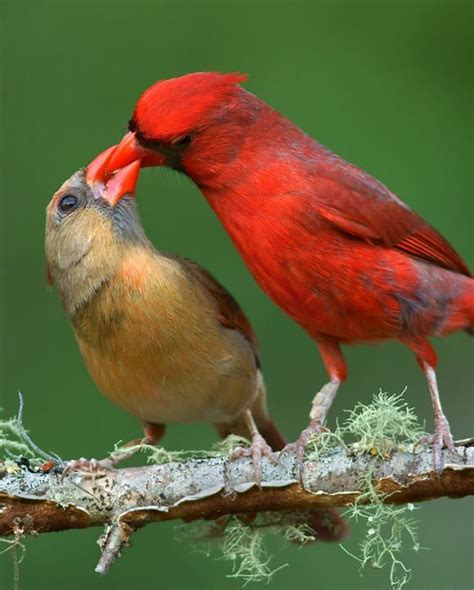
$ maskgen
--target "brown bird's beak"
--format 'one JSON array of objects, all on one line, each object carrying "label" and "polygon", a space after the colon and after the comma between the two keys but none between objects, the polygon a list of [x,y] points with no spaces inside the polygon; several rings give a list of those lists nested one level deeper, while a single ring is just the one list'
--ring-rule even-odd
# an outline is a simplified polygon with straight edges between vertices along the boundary
[{"label": "brown bird's beak", "polygon": [[138,142],[134,132],[128,132],[121,141],[115,148],[107,162],[107,169],[113,171],[122,168],[135,160],[139,160],[142,167],[166,165],[166,157],[159,152],[142,147]]},{"label": "brown bird's beak", "polygon": [[111,206],[115,206],[121,198],[127,195],[134,195],[138,179],[141,163],[139,159],[135,158],[114,173],[110,173],[109,162],[117,146],[112,146],[97,156],[88,166],[85,174],[86,180],[93,190],[108,202]]}]

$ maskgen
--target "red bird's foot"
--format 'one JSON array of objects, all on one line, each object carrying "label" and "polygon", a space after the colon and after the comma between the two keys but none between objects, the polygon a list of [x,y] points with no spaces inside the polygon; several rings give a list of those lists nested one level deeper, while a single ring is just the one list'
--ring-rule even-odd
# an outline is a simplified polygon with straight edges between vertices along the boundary
[{"label": "red bird's foot", "polygon": [[435,432],[432,439],[433,449],[433,458],[434,468],[438,473],[442,471],[443,467],[442,449],[446,448],[453,453],[456,453],[453,437],[451,433],[448,421],[444,415],[442,415],[435,421]]},{"label": "red bird's foot", "polygon": [[443,463],[442,452],[443,448],[446,448],[453,453],[457,453],[453,439],[447,419],[443,416],[435,425],[435,431],[434,435],[423,435],[416,444],[415,447],[422,445],[432,445],[433,449],[433,467],[435,472],[440,473],[443,469]]},{"label": "red bird's foot", "polygon": [[[444,414],[441,404],[435,372],[433,366],[429,365],[422,356],[419,362],[425,372],[428,383],[434,411],[434,415],[435,429],[433,437],[429,437],[432,440],[420,442],[431,442],[433,446],[433,463],[434,469],[438,474],[443,470],[442,449],[445,447],[453,453],[457,453],[455,447],[448,420]],[[429,347],[429,351],[433,352]]]},{"label": "red bird's foot", "polygon": [[251,457],[252,459],[254,470],[254,476],[255,482],[259,488],[261,488],[262,466],[262,457],[265,456],[275,463],[279,463],[272,449],[265,440],[259,433],[255,433],[252,437],[252,442],[250,447],[243,447],[239,446],[234,449],[231,454],[231,461],[243,457]]},{"label": "red bird's foot", "polygon": [[322,425],[319,420],[311,420],[307,428],[303,430],[297,440],[293,443],[287,444],[282,451],[282,453],[295,453],[296,459],[295,465],[296,469],[296,477],[302,484],[302,479],[304,464],[304,457],[306,446],[313,435],[328,431],[329,430]]}]

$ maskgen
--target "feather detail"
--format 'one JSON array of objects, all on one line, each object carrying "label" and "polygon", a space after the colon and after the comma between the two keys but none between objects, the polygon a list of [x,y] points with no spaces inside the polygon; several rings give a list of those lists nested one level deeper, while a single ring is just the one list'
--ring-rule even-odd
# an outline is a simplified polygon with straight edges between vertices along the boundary
[{"label": "feather detail", "polygon": [[205,288],[216,303],[218,310],[218,319],[222,326],[239,331],[251,345],[256,360],[257,368],[261,367],[257,338],[255,333],[249,321],[238,303],[228,290],[223,287],[208,271],[192,260],[180,258],[183,267]]},{"label": "feather detail", "polygon": [[[380,183],[361,170],[353,171],[354,167],[348,164],[341,164],[334,170],[335,176],[333,180],[325,177],[314,179],[314,195],[308,195],[304,198],[311,210],[316,210],[321,216],[344,232],[357,237],[380,240],[387,246],[417,257],[439,266],[467,276],[471,276],[469,269],[460,256],[442,235]],[[354,175],[353,184],[348,181]]]},{"label": "feather detail", "polygon": [[423,228],[410,235],[394,246],[398,250],[403,251],[434,264],[460,274],[470,277],[472,276],[469,269],[460,256],[444,237],[433,228],[427,224]]}]

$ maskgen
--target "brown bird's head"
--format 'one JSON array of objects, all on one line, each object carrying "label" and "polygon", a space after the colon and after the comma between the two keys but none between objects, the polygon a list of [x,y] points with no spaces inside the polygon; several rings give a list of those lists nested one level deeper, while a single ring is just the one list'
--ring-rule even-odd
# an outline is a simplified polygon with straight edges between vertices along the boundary
[{"label": "brown bird's head", "polygon": [[46,212],[45,248],[49,281],[59,290],[67,312],[72,315],[83,305],[88,302],[101,287],[114,275],[121,260],[130,244],[147,241],[137,215],[134,199],[134,193],[140,166],[139,162],[133,162],[112,176],[106,184],[97,180],[101,173],[104,164],[111,151],[110,147],[92,162],[87,169],[81,169],[71,176],[54,195],[48,205]]}]

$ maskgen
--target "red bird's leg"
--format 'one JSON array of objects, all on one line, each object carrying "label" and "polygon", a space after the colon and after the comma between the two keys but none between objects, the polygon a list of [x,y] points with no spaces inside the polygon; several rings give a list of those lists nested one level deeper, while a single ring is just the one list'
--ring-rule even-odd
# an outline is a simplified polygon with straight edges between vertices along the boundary
[{"label": "red bird's leg", "polygon": [[315,396],[312,402],[312,406],[310,414],[311,421],[309,425],[314,424],[314,432],[318,432],[323,426],[330,408],[334,400],[341,383],[339,379],[333,377],[329,383],[325,384],[319,392]]},{"label": "red bird's leg", "polygon": [[433,453],[434,467],[436,471],[442,470],[442,451],[443,447],[447,447],[452,453],[456,452],[452,435],[450,429],[449,423],[444,413],[440,399],[435,370],[428,364],[424,362],[423,369],[427,378],[429,388],[434,412],[434,423],[435,427],[432,441],[433,447]]},{"label": "red bird's leg", "polygon": [[252,442],[250,448],[242,447],[237,447],[232,451],[231,458],[233,460],[241,457],[248,456],[252,457],[254,469],[254,475],[256,484],[260,489],[261,485],[262,464],[261,462],[262,456],[266,456],[274,461],[278,461],[274,456],[272,448],[267,443],[259,431],[253,418],[251,411],[248,409],[244,411],[243,416],[245,422],[249,430]]},{"label": "red bird's leg", "polygon": [[291,443],[285,447],[284,451],[290,450],[295,452],[296,456],[296,468],[298,479],[300,479],[303,471],[304,455],[306,446],[313,435],[320,433],[324,430],[324,422],[330,407],[335,397],[342,380],[332,377],[331,381],[324,385],[314,398],[312,404],[310,415],[310,421],[307,427],[301,433],[295,443]]},{"label": "red bird's leg", "polygon": [[331,379],[328,383],[323,386],[313,399],[310,414],[310,421],[308,426],[301,433],[296,442],[286,446],[284,450],[290,450],[295,452],[296,456],[296,468],[298,479],[301,479],[303,468],[305,447],[312,436],[323,431],[326,418],[332,404],[342,381],[346,379],[347,375],[347,368],[338,342],[325,340],[317,342],[320,353],[327,371]]},{"label": "red bird's leg", "polygon": [[144,438],[140,439],[135,439],[127,443],[119,450],[114,452],[108,457],[101,460],[80,458],[80,459],[68,461],[65,465],[62,474],[62,478],[75,471],[85,472],[92,476],[99,474],[114,468],[119,464],[135,455],[138,451],[138,446],[142,444],[158,444],[164,434],[165,428],[165,424],[160,424],[144,423]]},{"label": "red bird's leg", "polygon": [[437,363],[437,356],[435,351],[429,342],[424,339],[419,338],[417,339],[404,339],[403,341],[415,354],[418,362],[425,374],[427,379],[434,412],[434,435],[431,439],[433,447],[433,459],[434,469],[439,472],[442,468],[442,451],[443,447],[447,447],[451,452],[456,452],[448,420],[444,414],[439,394],[435,370]]}]

